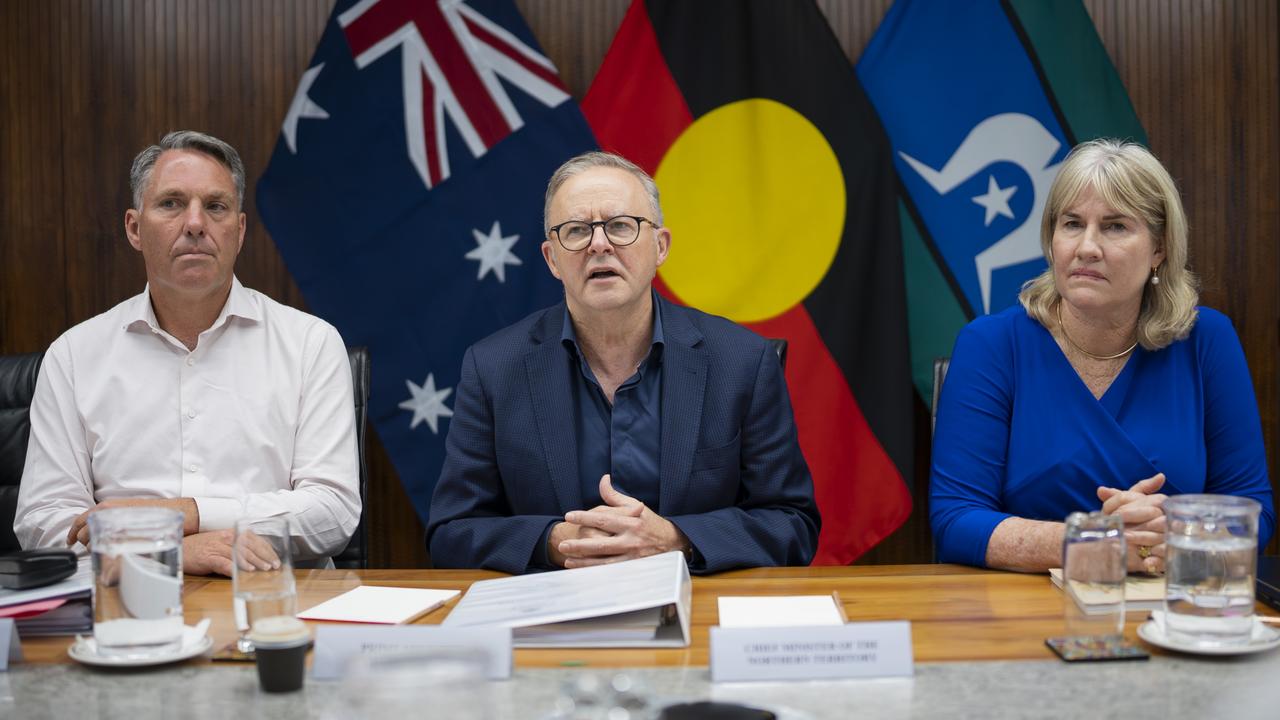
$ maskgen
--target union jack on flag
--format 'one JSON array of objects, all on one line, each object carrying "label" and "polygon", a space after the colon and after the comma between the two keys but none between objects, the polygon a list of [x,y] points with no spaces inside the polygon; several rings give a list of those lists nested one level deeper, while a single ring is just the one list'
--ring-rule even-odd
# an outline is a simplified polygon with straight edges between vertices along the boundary
[{"label": "union jack on flag", "polygon": [[552,171],[567,158],[596,146],[591,131],[511,0],[339,0],[282,123],[281,137],[257,188],[258,211],[312,311],[335,325],[348,345],[365,345],[370,351],[373,373],[368,415],[424,522],[443,458],[452,398],[467,346],[561,297],[562,290],[541,259],[543,190]]},{"label": "union jack on flag", "polygon": [[359,68],[364,68],[397,49],[401,56],[406,139],[411,160],[429,189],[450,176],[450,164],[445,135],[445,115],[455,125],[472,156],[477,158],[524,124],[520,114],[499,79],[507,80],[548,107],[555,107],[569,99],[550,60],[511,33],[460,0],[427,1],[413,0],[363,0],[338,16]]}]

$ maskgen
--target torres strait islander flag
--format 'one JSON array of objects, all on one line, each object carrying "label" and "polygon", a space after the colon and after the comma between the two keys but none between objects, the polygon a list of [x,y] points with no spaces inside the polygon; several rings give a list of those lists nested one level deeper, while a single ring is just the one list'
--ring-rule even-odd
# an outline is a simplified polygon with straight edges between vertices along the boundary
[{"label": "torres strait islander flag", "polygon": [[896,0],[857,64],[857,72],[887,131],[900,180],[902,241],[904,246],[913,378],[922,398],[932,397],[932,360],[950,353],[958,330],[973,316],[998,312],[1015,303],[1021,285],[1045,269],[1038,231],[1047,193],[1062,160],[1077,142],[1104,136],[1147,142],[1144,131],[1086,10],[1078,0]]},{"label": "torres strait islander flag", "polygon": [[542,198],[548,177],[565,159],[596,146],[591,132],[511,0],[339,0],[285,117],[281,135],[256,191],[259,211],[311,310],[336,326],[348,344],[369,347],[372,373],[369,415],[420,517],[425,521],[444,456],[452,399],[466,346],[562,297],[562,289],[541,260]]},{"label": "torres strait islander flag", "polygon": [[813,475],[823,521],[816,564],[848,564],[900,526],[911,511],[911,497],[903,479],[910,477],[912,416],[898,210],[888,144],[878,120],[826,20],[812,2],[634,0],[582,106],[601,146],[630,158],[656,176],[673,250],[660,271],[657,289],[669,298],[744,324],[763,336],[788,339],[787,377],[803,452]]}]

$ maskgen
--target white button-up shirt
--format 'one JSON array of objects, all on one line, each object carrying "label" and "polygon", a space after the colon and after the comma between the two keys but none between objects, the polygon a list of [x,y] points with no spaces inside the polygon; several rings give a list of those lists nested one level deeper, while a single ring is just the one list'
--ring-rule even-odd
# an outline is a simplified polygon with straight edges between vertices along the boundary
[{"label": "white button-up shirt", "polygon": [[358,524],[360,505],[352,377],[343,341],[332,325],[245,288],[235,278],[227,302],[211,327],[200,334],[193,351],[159,327],[148,290],[67,331],[49,347],[41,366],[30,414],[31,432],[13,528],[23,548],[64,547],[72,520],[98,502],[118,498],[193,498],[199,510],[201,532],[229,528],[241,517],[290,516],[296,553],[300,559],[327,557],[342,550]]}]

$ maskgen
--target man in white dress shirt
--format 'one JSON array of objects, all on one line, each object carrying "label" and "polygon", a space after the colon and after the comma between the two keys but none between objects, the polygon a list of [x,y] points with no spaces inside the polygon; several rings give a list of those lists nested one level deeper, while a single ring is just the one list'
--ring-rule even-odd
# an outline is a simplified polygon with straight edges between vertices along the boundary
[{"label": "man in white dress shirt", "polygon": [[84,546],[91,542],[85,519],[97,509],[134,505],[164,506],[182,511],[184,518],[183,566],[187,574],[231,573],[232,525],[241,517],[290,516],[294,552],[302,561],[323,559],[344,549],[359,520],[360,506],[352,379],[344,343],[332,325],[243,287],[233,275],[234,263],[245,239],[244,168],[237,152],[224,142],[199,132],[173,132],[138,155],[130,172],[134,207],[124,214],[128,242],[143,255],[148,283],[142,293],[66,332],[49,347],[42,364],[31,409],[31,433],[13,528],[24,548]]}]

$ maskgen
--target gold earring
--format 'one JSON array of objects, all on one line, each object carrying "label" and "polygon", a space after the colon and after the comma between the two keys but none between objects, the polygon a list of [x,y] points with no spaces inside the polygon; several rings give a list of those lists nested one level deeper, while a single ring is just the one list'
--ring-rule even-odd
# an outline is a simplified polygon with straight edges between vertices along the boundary
[{"label": "gold earring", "polygon": [[1158,266],[1152,267],[1150,283],[1154,286],[1158,286],[1160,282],[1160,279],[1158,275]]}]

